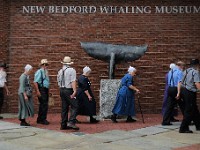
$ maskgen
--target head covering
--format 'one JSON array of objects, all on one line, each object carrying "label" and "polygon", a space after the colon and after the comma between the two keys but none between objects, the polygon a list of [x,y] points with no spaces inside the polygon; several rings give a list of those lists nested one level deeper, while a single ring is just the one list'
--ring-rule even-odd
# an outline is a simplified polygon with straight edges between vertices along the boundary
[{"label": "head covering", "polygon": [[4,69],[8,68],[8,65],[5,63],[0,63],[0,67],[4,68]]},{"label": "head covering", "polygon": [[86,73],[91,71],[91,69],[87,66],[83,68],[83,73]]},{"label": "head covering", "polygon": [[63,64],[70,65],[74,63],[74,62],[71,61],[71,57],[67,56],[66,55],[61,63]]},{"label": "head covering", "polygon": [[131,66],[128,68],[128,72],[131,73],[137,70],[135,69],[137,68],[135,68]]},{"label": "head covering", "polygon": [[200,64],[199,59],[191,59],[190,61],[190,65],[199,65]]},{"label": "head covering", "polygon": [[170,69],[174,69],[176,66],[176,64],[172,63],[171,63],[169,67]]},{"label": "head covering", "polygon": [[24,69],[25,69],[26,73],[27,72],[33,68],[31,65],[27,64]]},{"label": "head covering", "polygon": [[178,65],[176,66],[184,66],[186,64],[182,61],[178,61],[176,64]]},{"label": "head covering", "polygon": [[40,65],[48,64],[48,63],[47,59],[42,59],[40,63]]}]

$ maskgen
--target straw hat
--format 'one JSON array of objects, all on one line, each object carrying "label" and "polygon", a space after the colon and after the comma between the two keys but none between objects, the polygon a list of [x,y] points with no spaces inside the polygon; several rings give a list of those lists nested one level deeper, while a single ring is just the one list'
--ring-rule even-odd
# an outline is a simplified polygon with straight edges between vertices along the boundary
[{"label": "straw hat", "polygon": [[71,61],[71,57],[67,56],[66,55],[61,63],[63,64],[70,65],[74,63],[74,62]]},{"label": "straw hat", "polygon": [[48,64],[48,63],[47,59],[42,59],[40,63],[40,65]]}]

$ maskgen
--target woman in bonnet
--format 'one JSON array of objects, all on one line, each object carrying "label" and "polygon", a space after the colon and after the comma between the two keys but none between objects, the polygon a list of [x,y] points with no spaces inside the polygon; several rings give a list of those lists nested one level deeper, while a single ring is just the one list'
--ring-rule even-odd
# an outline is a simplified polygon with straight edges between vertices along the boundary
[{"label": "woman in bonnet", "polygon": [[98,123],[99,121],[92,117],[96,115],[96,102],[94,98],[94,96],[90,87],[91,85],[91,83],[88,77],[90,75],[91,71],[91,69],[87,66],[83,68],[83,73],[78,79],[78,87],[77,96],[79,103],[79,109],[78,114],[81,115],[85,115],[90,117],[90,123]]},{"label": "woman in bonnet", "polygon": [[139,93],[139,91],[133,83],[133,76],[135,76],[137,71],[135,68],[130,66],[128,70],[128,72],[121,80],[121,84],[118,93],[117,92],[116,102],[112,111],[113,113],[112,117],[111,115],[111,121],[112,119],[113,123],[117,123],[117,122],[116,118],[118,114],[119,115],[127,116],[127,118],[126,122],[133,122],[137,121],[133,119],[132,116],[135,116],[135,110],[134,106],[135,92],[138,93]]},{"label": "woman in bonnet", "polygon": [[34,115],[34,107],[33,103],[32,88],[30,83],[29,76],[30,75],[32,70],[32,66],[28,64],[27,64],[24,69],[25,69],[24,73],[20,76],[19,81],[19,88],[18,92],[19,98],[19,108],[18,117],[21,122],[20,125],[23,126],[30,126],[30,124],[26,122],[26,118],[30,116],[31,117],[35,116]]}]

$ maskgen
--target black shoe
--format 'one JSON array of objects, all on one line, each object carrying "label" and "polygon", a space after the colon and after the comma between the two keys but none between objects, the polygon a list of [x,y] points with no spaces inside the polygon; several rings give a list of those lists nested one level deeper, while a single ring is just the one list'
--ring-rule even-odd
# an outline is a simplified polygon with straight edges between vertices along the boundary
[{"label": "black shoe", "polygon": [[179,133],[193,133],[193,131],[189,130],[179,130]]},{"label": "black shoe", "polygon": [[116,116],[112,115],[111,118],[112,122],[114,123],[118,123],[117,119],[116,121]]},{"label": "black shoe", "polygon": [[62,126],[61,125],[60,130],[65,130],[72,129],[70,127],[66,126]]},{"label": "black shoe", "polygon": [[174,118],[171,118],[170,121],[173,122],[179,122],[179,120]]},{"label": "black shoe", "polygon": [[49,122],[46,120],[42,121],[37,121],[38,124],[49,125]]},{"label": "black shoe", "polygon": [[3,119],[2,115],[1,117],[0,115],[0,119]]},{"label": "black shoe", "polygon": [[79,130],[79,126],[78,128],[75,124],[70,124],[70,122],[67,126],[67,128],[75,130]]},{"label": "black shoe", "polygon": [[127,123],[136,122],[136,120],[130,117],[128,117],[126,121]]},{"label": "black shoe", "polygon": [[21,121],[20,126],[30,126],[30,124],[26,122],[22,122]]},{"label": "black shoe", "polygon": [[98,123],[100,121],[95,119],[95,118],[91,118],[93,119],[90,119],[90,123]]},{"label": "black shoe", "polygon": [[170,126],[174,124],[168,123],[162,123],[163,126]]}]

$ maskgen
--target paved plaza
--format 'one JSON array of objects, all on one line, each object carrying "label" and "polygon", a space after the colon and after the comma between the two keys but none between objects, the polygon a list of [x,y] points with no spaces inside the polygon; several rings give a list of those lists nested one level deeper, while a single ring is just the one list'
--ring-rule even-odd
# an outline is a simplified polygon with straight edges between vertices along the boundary
[{"label": "paved plaza", "polygon": [[[62,132],[58,130],[51,129],[44,129],[48,126],[43,126],[43,128],[34,126],[30,127],[22,127],[17,123],[13,123],[11,115],[3,115],[8,118],[0,121],[0,150],[64,150],[119,150],[171,150],[200,150],[200,132],[195,130],[194,125],[189,128],[195,132],[192,134],[182,134],[178,133],[178,129],[180,125],[180,122],[174,123],[173,126],[162,126],[158,124],[150,126],[143,127],[131,130],[125,130],[121,128],[115,129],[111,129],[104,131],[96,133],[89,133],[78,131],[72,131]],[[107,126],[114,124],[111,121],[105,120],[100,122],[102,124],[106,123]],[[123,120],[119,125],[124,124]],[[98,126],[98,124],[93,124],[93,126]],[[140,125],[143,123],[139,121]],[[91,126],[88,123],[87,126]],[[134,123],[131,125],[134,126]]]}]

